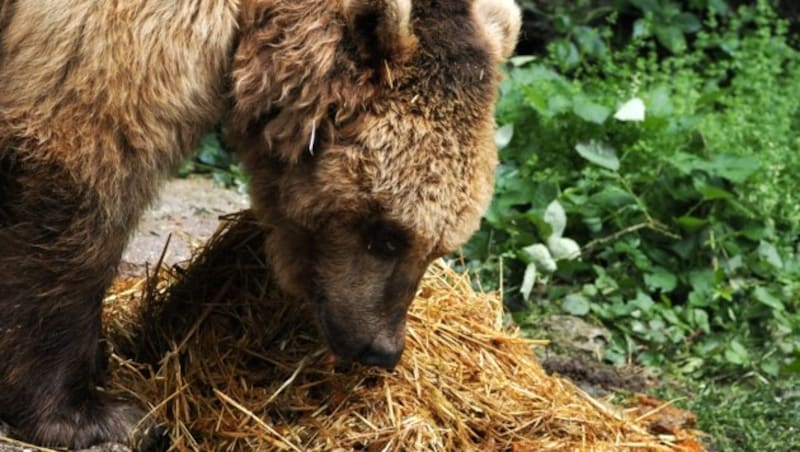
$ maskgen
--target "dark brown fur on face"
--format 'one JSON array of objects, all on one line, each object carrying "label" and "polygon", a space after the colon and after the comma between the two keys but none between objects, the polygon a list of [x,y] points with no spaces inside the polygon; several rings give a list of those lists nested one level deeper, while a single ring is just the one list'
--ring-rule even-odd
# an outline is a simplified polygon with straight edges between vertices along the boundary
[{"label": "dark brown fur on face", "polygon": [[407,0],[280,1],[108,2],[93,0],[0,0],[0,386],[0,418],[12,424],[23,438],[41,445],[83,447],[106,441],[127,442],[142,414],[137,408],[99,393],[104,357],[98,346],[101,302],[132,228],[163,180],[192,149],[210,126],[226,116],[231,137],[250,175],[254,208],[270,234],[267,246],[279,282],[285,291],[317,302],[321,328],[339,356],[391,368],[402,350],[406,311],[428,262],[460,245],[474,229],[489,198],[496,159],[492,141],[492,104],[498,76],[494,66],[511,51],[518,27],[518,11],[510,0],[411,1]]},{"label": "dark brown fur on face", "polygon": [[[354,1],[344,2],[266,2],[254,4],[242,26],[246,35],[253,26],[255,39],[241,44],[234,58],[234,94],[237,99],[229,129],[248,171],[253,175],[252,194],[255,213],[272,232],[266,248],[284,290],[316,301],[323,331],[336,355],[386,367],[394,367],[402,351],[406,311],[424,270],[433,259],[457,248],[472,233],[490,196],[495,164],[492,109],[498,76],[495,65],[512,50],[518,24],[518,10],[508,1],[424,1]],[[285,22],[304,25],[305,35],[289,33]],[[262,77],[268,67],[275,77]],[[313,52],[306,51],[307,42],[313,42]]]}]

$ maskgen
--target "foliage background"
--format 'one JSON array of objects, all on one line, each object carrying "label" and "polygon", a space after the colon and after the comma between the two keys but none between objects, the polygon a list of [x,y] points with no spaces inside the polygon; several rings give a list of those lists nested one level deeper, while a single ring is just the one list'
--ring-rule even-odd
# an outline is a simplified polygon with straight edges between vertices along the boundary
[{"label": "foliage background", "polygon": [[[766,1],[730,10],[723,1],[694,2],[695,8],[681,9],[676,2],[629,1],[641,14],[627,40],[618,40],[617,11],[608,9],[601,26],[578,25],[564,10],[555,14],[567,27],[563,37],[550,41],[545,55],[535,58],[517,57],[510,68],[497,109],[502,164],[498,172],[495,198],[480,232],[464,250],[467,267],[481,275],[484,286],[497,280],[502,259],[505,293],[521,324],[532,322],[544,311],[562,311],[603,321],[617,334],[604,358],[616,363],[635,361],[691,374],[731,372],[776,376],[800,370],[800,320],[797,297],[800,266],[797,254],[800,175],[799,138],[800,54],[790,44],[787,25]],[[530,245],[547,241],[551,231],[544,210],[554,199],[564,208],[567,221],[565,234],[580,246],[580,260],[561,259],[553,273],[539,275],[529,298],[518,293],[527,267],[536,259],[525,252]],[[616,120],[613,113],[631,99],[641,99],[645,114],[644,121]]]},{"label": "foliage background", "polygon": [[515,321],[532,334],[539,334],[539,322],[545,314],[570,314],[610,328],[614,336],[602,359],[615,364],[635,363],[648,366],[684,389],[664,392],[698,413],[701,427],[711,434],[712,450],[786,450],[799,446],[797,422],[789,412],[800,403],[800,264],[800,190],[800,54],[797,49],[797,3],[767,2],[629,0],[625,1],[526,2],[526,30],[541,33],[520,46],[532,55],[520,54],[510,63],[497,113],[501,165],[498,170],[495,197],[479,232],[462,251],[461,263],[478,276],[483,287],[501,287]]}]

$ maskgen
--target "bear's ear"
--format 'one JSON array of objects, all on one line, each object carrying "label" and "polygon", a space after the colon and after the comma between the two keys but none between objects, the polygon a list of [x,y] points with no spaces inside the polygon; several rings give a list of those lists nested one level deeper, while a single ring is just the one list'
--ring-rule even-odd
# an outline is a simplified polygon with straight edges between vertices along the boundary
[{"label": "bear's ear", "polygon": [[413,32],[413,27],[411,22],[412,0],[343,0],[343,12],[350,31],[358,46],[360,57],[368,63],[381,65],[385,63],[394,64],[400,64],[406,61],[415,51],[417,44],[417,40]]},{"label": "bear's ear", "polygon": [[521,24],[521,13],[519,8],[513,0],[475,0],[473,7],[474,17],[485,33],[491,45],[491,51],[497,62],[502,61],[510,57],[516,46]]}]

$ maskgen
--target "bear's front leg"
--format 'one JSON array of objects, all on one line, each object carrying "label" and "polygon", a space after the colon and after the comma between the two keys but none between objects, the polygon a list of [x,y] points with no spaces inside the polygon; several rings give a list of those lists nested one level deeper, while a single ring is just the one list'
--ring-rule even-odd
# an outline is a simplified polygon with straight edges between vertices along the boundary
[{"label": "bear's front leg", "polygon": [[130,444],[147,438],[149,422],[143,421],[144,413],[133,405],[113,398],[99,390],[105,358],[100,346],[102,297],[113,276],[130,228],[139,210],[123,193],[104,192],[90,183],[82,184],[66,170],[31,160],[13,161],[7,156],[0,166],[0,275],[0,418],[10,424],[21,438],[39,445],[80,448],[107,442]]}]

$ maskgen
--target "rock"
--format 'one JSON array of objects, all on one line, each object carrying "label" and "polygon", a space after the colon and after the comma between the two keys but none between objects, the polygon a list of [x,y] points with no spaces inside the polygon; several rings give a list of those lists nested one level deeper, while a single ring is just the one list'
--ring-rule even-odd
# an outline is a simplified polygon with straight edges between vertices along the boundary
[{"label": "rock", "polygon": [[577,352],[584,353],[597,360],[602,358],[606,345],[610,343],[612,337],[610,331],[601,325],[591,324],[579,317],[566,315],[550,315],[542,318],[538,326],[544,333],[546,338],[550,340],[553,349],[558,350],[563,349],[570,350],[572,356]]}]

